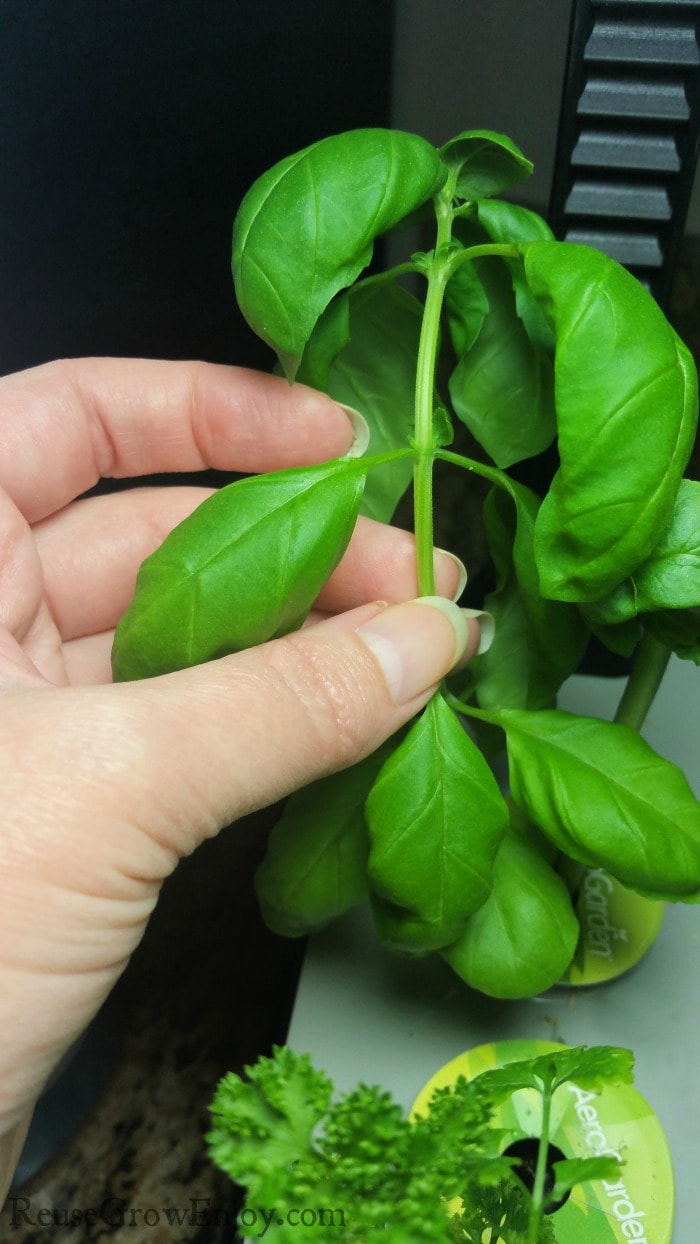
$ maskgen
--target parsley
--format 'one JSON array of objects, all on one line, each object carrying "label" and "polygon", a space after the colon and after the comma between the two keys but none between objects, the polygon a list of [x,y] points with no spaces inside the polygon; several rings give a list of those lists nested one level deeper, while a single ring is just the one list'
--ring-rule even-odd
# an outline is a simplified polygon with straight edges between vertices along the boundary
[{"label": "parsley", "polygon": [[[213,1126],[206,1138],[213,1161],[236,1182],[247,1189],[244,1211],[275,1207],[264,1232],[269,1244],[301,1244],[310,1235],[316,1243],[326,1239],[342,1244],[467,1244],[489,1240],[494,1244],[556,1244],[555,1226],[545,1210],[583,1179],[615,1177],[619,1164],[614,1158],[570,1159],[553,1164],[554,1187],[545,1192],[551,1103],[556,1090],[569,1081],[594,1092],[607,1084],[632,1081],[632,1054],[612,1047],[568,1048],[485,1072],[469,1082],[463,1077],[433,1095],[427,1113],[410,1121],[388,1092],[362,1084],[333,1102],[331,1080],[312,1065],[309,1055],[274,1046],[272,1055],[245,1069],[245,1078],[231,1073],[221,1080],[211,1107]],[[492,1122],[497,1106],[524,1087],[541,1094],[543,1129],[532,1191],[519,1179],[516,1161],[500,1153],[505,1135]],[[305,1206],[317,1207],[317,1220],[306,1230],[298,1218],[286,1222],[286,1214]],[[329,1229],[320,1235],[318,1216],[324,1206]],[[463,1211],[451,1215],[447,1205],[460,1196]]]}]

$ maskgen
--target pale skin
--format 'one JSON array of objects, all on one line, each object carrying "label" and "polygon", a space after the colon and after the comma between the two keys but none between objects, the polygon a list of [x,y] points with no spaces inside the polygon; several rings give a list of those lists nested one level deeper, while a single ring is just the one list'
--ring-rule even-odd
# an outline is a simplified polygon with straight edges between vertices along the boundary
[{"label": "pale skin", "polygon": [[138,565],[208,493],[192,486],[136,489],[75,501],[100,478],[213,468],[251,472],[321,461],[348,452],[354,433],[343,409],[311,390],[242,369],[134,360],[84,360],[56,363],[0,379],[0,776],[3,810],[0,832],[0,1205],[6,1194],[36,1099],[53,1068],[103,1002],[139,942],[163,882],[183,856],[236,819],[366,755],[420,708],[455,661],[469,659],[479,643],[479,626],[452,605],[459,569],[447,555],[435,554],[438,602],[417,603],[412,539],[409,534],[360,519],[349,550],[320,596],[309,625],[293,635],[200,667],[139,683],[111,685],[109,657],[114,626],[130,600]]}]

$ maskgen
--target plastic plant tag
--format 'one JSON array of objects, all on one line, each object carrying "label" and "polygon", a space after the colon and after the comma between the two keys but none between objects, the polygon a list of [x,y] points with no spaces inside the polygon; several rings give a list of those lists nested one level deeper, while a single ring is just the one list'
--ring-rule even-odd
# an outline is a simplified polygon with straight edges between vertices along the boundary
[{"label": "plastic plant tag", "polygon": [[665,903],[648,899],[628,889],[603,869],[582,867],[571,861],[569,870],[562,869],[562,875],[570,889],[581,932],[575,956],[561,983],[570,986],[594,985],[616,978],[637,964],[651,947],[661,929]]},{"label": "plastic plant tag", "polygon": [[[671,1244],[674,1207],[674,1179],[668,1143],[657,1118],[648,1103],[632,1085],[607,1086],[597,1094],[566,1082],[556,1092],[552,1102],[551,1141],[556,1157],[586,1158],[614,1154],[624,1162],[615,1180],[583,1182],[574,1187],[564,1204],[550,1215],[561,1244],[625,1244],[634,1239],[640,1244]],[[425,1112],[434,1090],[450,1086],[460,1075],[469,1079],[498,1066],[563,1050],[563,1045],[545,1041],[520,1039],[483,1045],[466,1052],[443,1066],[422,1089],[412,1108],[412,1114]],[[532,1088],[516,1091],[494,1114],[493,1126],[504,1130],[502,1150],[507,1152],[510,1145],[539,1135],[541,1116],[541,1096]],[[449,1208],[454,1213],[459,1212],[461,1202],[457,1200]]]}]

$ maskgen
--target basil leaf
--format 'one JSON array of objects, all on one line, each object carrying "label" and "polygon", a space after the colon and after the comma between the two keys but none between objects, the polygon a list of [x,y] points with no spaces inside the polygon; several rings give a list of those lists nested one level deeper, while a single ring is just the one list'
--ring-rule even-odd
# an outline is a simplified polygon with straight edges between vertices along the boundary
[{"label": "basil leaf", "polygon": [[540,500],[524,486],[508,480],[510,496],[499,487],[493,487],[487,497],[484,509],[485,532],[497,578],[495,590],[486,597],[485,608],[494,615],[496,626],[492,647],[474,662],[477,699],[481,707],[541,708],[551,706],[561,684],[577,668],[586,646],[589,632],[575,605],[548,600],[540,595],[539,577],[534,555],[534,531]]},{"label": "basil leaf", "polygon": [[700,482],[684,479],[680,485],[670,524],[649,558],[639,566],[632,577],[638,612],[648,613],[658,609],[677,609],[700,606]]},{"label": "basil leaf", "polygon": [[[483,199],[476,204],[477,217],[487,239],[495,243],[510,244],[537,241],[554,241],[554,235],[542,217],[527,208],[499,199]],[[521,260],[513,261],[506,257],[505,262],[510,271],[516,302],[516,310],[525,327],[528,337],[533,344],[551,353],[554,348],[554,333],[544,311],[530,289]]]},{"label": "basil leaf", "polygon": [[636,618],[617,624],[601,622],[588,605],[581,605],[580,610],[594,636],[610,651],[620,656],[631,657],[641,638],[641,626]]},{"label": "basil leaf", "polygon": [[[422,307],[418,300],[399,285],[381,282],[358,287],[334,302],[319,322],[304,352],[299,378],[316,384],[336,400],[360,410],[370,426],[369,454],[380,454],[388,450],[405,448],[413,431],[416,360],[422,322]],[[367,477],[361,512],[377,520],[388,522],[412,478],[413,465],[411,457],[405,457],[372,470]],[[340,347],[329,362],[328,353],[334,344]],[[328,324],[328,312],[333,312],[333,321]],[[336,310],[339,301],[344,310]]]},{"label": "basil leaf", "polygon": [[447,324],[454,351],[458,358],[463,356],[473,345],[480,333],[489,310],[489,304],[485,289],[477,271],[477,264],[464,262],[458,267],[446,285],[445,296],[445,307]]},{"label": "basil leaf", "polygon": [[460,359],[449,380],[449,390],[455,412],[499,467],[504,468],[540,453],[550,445],[555,435],[555,424],[552,363],[547,353],[533,346],[517,312],[508,268],[498,259],[477,261],[479,278],[483,285],[489,309],[475,342]]},{"label": "basil leaf", "polygon": [[215,493],[169,535],[159,549],[144,562],[138,575],[133,601],[117,627],[112,654],[114,680],[128,680],[166,673],[252,646],[298,627],[346,548],[356,522],[366,471],[361,460],[342,459],[316,466],[292,469],[236,481]]},{"label": "basil leaf", "polygon": [[367,801],[366,811],[371,843],[368,872],[376,923],[382,939],[395,947],[419,952],[444,946],[458,937],[468,916],[485,901],[489,893],[496,850],[508,818],[507,808],[489,767],[440,694],[436,694],[383,767]]},{"label": "basil leaf", "polygon": [[637,568],[632,576],[601,600],[591,603],[589,608],[592,618],[615,624],[634,617],[638,614],[667,609],[675,610],[700,606],[700,482],[683,478],[680,483],[670,523],[649,557]]},{"label": "basil leaf", "polygon": [[488,198],[479,200],[476,204],[476,212],[478,221],[488,238],[493,242],[510,244],[535,241],[555,241],[554,234],[545,220],[537,213],[525,207],[505,200]]},{"label": "basil leaf", "polygon": [[604,868],[622,882],[651,899],[700,901],[700,805],[679,768],[656,754],[642,737],[624,725],[555,710],[531,713],[514,710],[488,712],[487,719],[506,730],[511,797],[562,851],[584,865]]},{"label": "basil leaf", "polygon": [[692,660],[696,665],[700,665],[700,611],[694,609],[682,611],[665,610],[642,616],[641,621],[645,629],[682,659]]},{"label": "basil leaf", "polygon": [[638,612],[633,578],[628,578],[599,600],[580,603],[579,607],[583,616],[587,619],[592,630],[595,625],[614,629],[632,621]]},{"label": "basil leaf", "polygon": [[680,480],[692,447],[697,419],[697,378],[691,357],[649,294],[627,271],[598,251],[577,244],[541,242],[522,246],[526,276],[533,292],[553,322],[556,331],[555,388],[560,464],[537,520],[536,547],[543,594],[558,599],[584,601],[597,599],[629,576],[652,552],[660,530],[669,522]]},{"label": "basil leaf", "polygon": [[350,289],[333,299],[319,318],[306,345],[296,376],[296,380],[320,391],[328,392],[330,371],[335,360],[350,342],[350,300],[355,291]]},{"label": "basil leaf", "polygon": [[336,293],[352,284],[372,258],[374,240],[432,197],[445,180],[446,171],[435,149],[420,136],[382,129],[360,129],[326,138],[278,163],[259,178],[244,197],[234,223],[232,269],[240,309],[253,330],[276,351],[289,379],[293,378],[316,321]]},{"label": "basil leaf", "polygon": [[465,131],[445,144],[440,150],[440,155],[445,163],[456,175],[456,196],[466,200],[496,194],[525,179],[532,173],[533,166],[511,139],[504,135],[486,130]]},{"label": "basil leaf", "polygon": [[560,980],[573,958],[580,930],[567,887],[546,861],[528,845],[507,833],[502,840],[495,860],[492,891],[482,906],[470,917],[460,939],[440,952],[453,969],[468,985],[492,997],[511,999],[537,995]]},{"label": "basil leaf", "polygon": [[387,745],[351,768],[315,782],[290,797],[279,820],[270,834],[265,857],[256,874],[255,885],[261,910],[268,927],[282,936],[302,936],[324,926],[332,919],[361,902],[367,896],[367,865],[369,842],[364,813],[365,800],[392,745]]}]

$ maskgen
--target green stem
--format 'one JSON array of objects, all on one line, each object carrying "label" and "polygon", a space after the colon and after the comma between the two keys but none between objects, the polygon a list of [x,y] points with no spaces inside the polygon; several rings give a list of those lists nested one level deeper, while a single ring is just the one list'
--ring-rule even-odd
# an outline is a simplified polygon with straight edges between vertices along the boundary
[{"label": "green stem", "polygon": [[424,270],[421,264],[414,261],[407,261],[367,277],[357,280],[352,288],[356,289],[379,285],[394,281],[404,275],[422,274]]},{"label": "green stem", "polygon": [[528,1228],[528,1244],[536,1244],[538,1232],[540,1227],[544,1210],[544,1195],[549,1145],[550,1122],[552,1098],[553,1094],[550,1086],[546,1086],[542,1093],[542,1118],[536,1167],[531,1199],[530,1212]]},{"label": "green stem", "polygon": [[433,555],[433,465],[435,457],[435,448],[433,432],[433,409],[436,365],[440,331],[440,323],[445,290],[451,271],[446,254],[450,241],[452,221],[452,202],[450,194],[443,191],[436,198],[437,233],[436,246],[427,270],[428,286],[421,329],[416,370],[414,443],[416,458],[414,472],[414,525],[416,545],[418,587],[420,595],[433,595],[435,591]]},{"label": "green stem", "polygon": [[503,471],[495,467],[491,467],[484,463],[446,449],[438,449],[435,454],[436,458],[460,467],[489,480],[506,491],[513,495],[513,483],[509,476]]},{"label": "green stem", "polygon": [[414,457],[414,449],[409,447],[391,450],[388,450],[378,454],[363,456],[359,459],[347,457],[342,460],[351,469],[355,468],[358,462],[364,467],[370,470],[407,457]]},{"label": "green stem", "polygon": [[504,243],[486,243],[463,249],[452,254],[450,261],[448,280],[463,263],[486,257],[497,256],[503,258],[518,258],[520,253],[517,245]]},{"label": "green stem", "polygon": [[647,632],[642,639],[637,649],[632,670],[614,717],[615,722],[626,725],[637,731],[641,728],[663,678],[672,652]]}]

